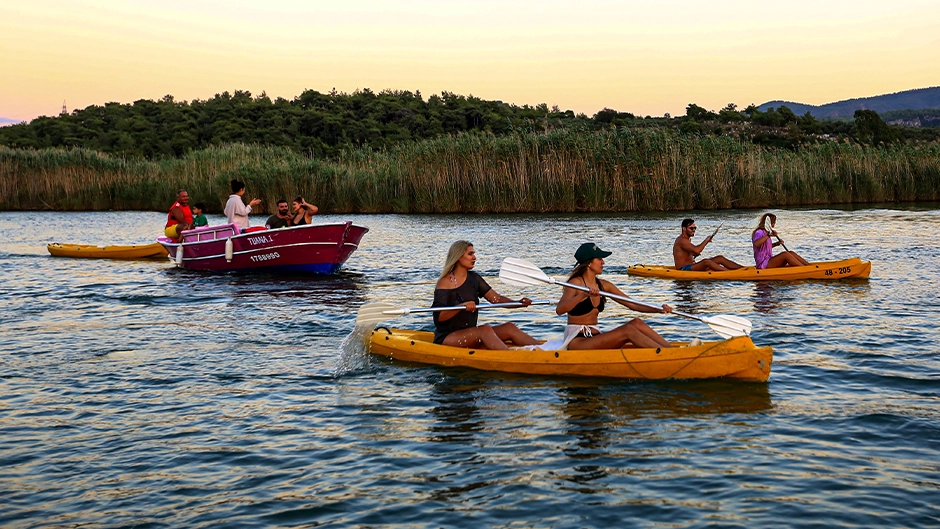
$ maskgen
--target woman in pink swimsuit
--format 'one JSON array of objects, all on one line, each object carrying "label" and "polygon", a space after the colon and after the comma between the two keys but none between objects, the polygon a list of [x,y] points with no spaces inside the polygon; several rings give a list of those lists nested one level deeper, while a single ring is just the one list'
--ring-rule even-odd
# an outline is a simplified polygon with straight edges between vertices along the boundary
[{"label": "woman in pink swimsuit", "polygon": [[[752,234],[752,239],[755,261],[757,269],[774,268],[788,266],[804,266],[810,264],[795,252],[789,251],[782,252],[773,256],[773,246],[783,245],[783,241],[777,235],[773,228],[776,221],[776,214],[766,213],[761,217],[757,227]],[[771,226],[768,228],[766,223],[769,218]],[[771,237],[777,237],[777,242],[773,242]]]}]

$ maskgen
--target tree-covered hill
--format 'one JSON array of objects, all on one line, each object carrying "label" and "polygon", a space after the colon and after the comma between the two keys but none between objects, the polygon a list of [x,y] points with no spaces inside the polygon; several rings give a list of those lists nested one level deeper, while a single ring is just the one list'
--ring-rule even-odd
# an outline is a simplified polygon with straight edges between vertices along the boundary
[{"label": "tree-covered hill", "polygon": [[[54,117],[40,117],[29,123],[0,127],[0,144],[16,149],[79,148],[115,155],[150,159],[177,158],[209,147],[240,143],[283,147],[314,158],[333,159],[347,150],[364,147],[382,151],[401,144],[463,134],[502,136],[519,133],[546,133],[556,130],[587,132],[625,128],[630,129],[661,128],[689,135],[729,136],[758,145],[789,148],[816,143],[848,140],[863,143],[887,143],[903,140],[936,141],[940,136],[940,129],[917,126],[887,127],[876,113],[864,113],[862,122],[818,120],[808,113],[800,114],[785,106],[763,110],[751,105],[740,111],[733,103],[715,112],[690,103],[683,117],[638,117],[631,113],[605,108],[590,117],[543,104],[519,106],[446,92],[424,99],[419,92],[385,90],[377,93],[367,89],[350,94],[309,90],[292,99],[271,99],[265,94],[255,96],[245,91],[225,92],[206,100],[176,101],[170,94],[157,101],[141,99],[131,104],[110,103],[91,106]],[[901,125],[929,125],[932,121],[919,115],[918,120],[900,121]]]},{"label": "tree-covered hill", "polygon": [[770,108],[778,108],[784,105],[794,112],[801,115],[807,112],[818,118],[851,117],[856,110],[873,110],[880,114],[892,111],[900,111],[926,109],[940,109],[940,87],[916,89],[870,97],[849,99],[817,106],[780,100],[763,103],[756,108],[762,111],[766,111]]}]

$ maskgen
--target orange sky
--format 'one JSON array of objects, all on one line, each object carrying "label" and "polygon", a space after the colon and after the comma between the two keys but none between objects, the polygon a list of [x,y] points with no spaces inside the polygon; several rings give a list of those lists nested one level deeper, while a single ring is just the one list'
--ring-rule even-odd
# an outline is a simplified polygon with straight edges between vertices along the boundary
[{"label": "orange sky", "polygon": [[420,90],[424,96],[445,91],[520,104],[546,103],[590,115],[605,106],[642,115],[682,114],[690,101],[710,109],[782,99],[814,104],[940,85],[940,3],[935,0],[859,1],[800,1],[582,0],[578,2],[546,0],[452,2],[347,0],[339,2],[269,0],[265,2],[217,1],[79,1],[31,0],[0,2],[0,117],[22,120],[58,113],[64,99],[69,110],[110,101],[126,102],[172,94],[179,100],[204,99],[223,91],[241,90],[291,98],[307,89],[351,92],[359,88]]}]

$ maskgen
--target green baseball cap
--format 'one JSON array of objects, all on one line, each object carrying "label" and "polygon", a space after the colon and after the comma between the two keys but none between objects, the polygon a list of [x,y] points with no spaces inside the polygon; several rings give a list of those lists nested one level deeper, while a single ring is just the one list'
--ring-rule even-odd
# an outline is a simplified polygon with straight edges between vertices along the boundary
[{"label": "green baseball cap", "polygon": [[579,264],[587,263],[596,258],[605,258],[613,254],[610,252],[601,250],[595,243],[588,243],[581,244],[575,254],[575,258]]}]

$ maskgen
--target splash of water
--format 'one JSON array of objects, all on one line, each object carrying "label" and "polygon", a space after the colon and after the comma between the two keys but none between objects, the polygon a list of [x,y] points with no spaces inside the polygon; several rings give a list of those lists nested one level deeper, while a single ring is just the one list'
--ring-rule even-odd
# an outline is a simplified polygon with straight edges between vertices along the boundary
[{"label": "splash of water", "polygon": [[368,325],[356,325],[350,333],[342,341],[340,347],[340,353],[334,375],[337,377],[368,371],[371,367],[372,356],[369,351],[369,344],[375,324]]}]

